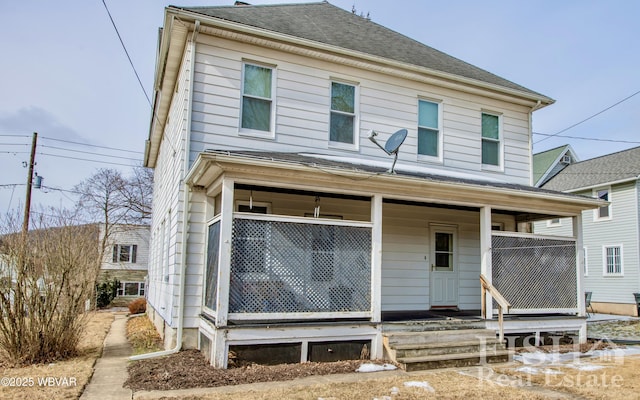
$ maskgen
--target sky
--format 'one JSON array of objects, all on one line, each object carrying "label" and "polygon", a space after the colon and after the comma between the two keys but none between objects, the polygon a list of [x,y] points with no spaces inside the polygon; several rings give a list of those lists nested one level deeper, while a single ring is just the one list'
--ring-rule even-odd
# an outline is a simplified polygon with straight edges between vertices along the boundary
[{"label": "sky", "polygon": [[[25,201],[28,161],[33,132],[38,132],[35,172],[43,178],[43,188],[32,190],[32,207],[36,212],[44,206],[70,207],[75,199],[72,187],[102,168],[117,168],[127,175],[133,166],[142,164],[144,143],[148,136],[151,107],[144,92],[152,98],[158,34],[166,5],[197,6],[233,5],[233,0],[175,0],[171,2],[155,0],[22,0],[4,2],[0,22],[1,51],[0,72],[0,214],[21,209]],[[640,38],[640,0],[540,0],[533,2],[513,0],[462,0],[440,1],[412,0],[329,0],[335,6],[369,16],[373,21],[435,48],[556,100],[554,104],[533,113],[534,153],[569,143],[582,161],[640,145],[640,53],[637,42]],[[106,3],[135,68],[134,72],[105,8]],[[290,3],[296,0],[248,0],[250,4]]]}]

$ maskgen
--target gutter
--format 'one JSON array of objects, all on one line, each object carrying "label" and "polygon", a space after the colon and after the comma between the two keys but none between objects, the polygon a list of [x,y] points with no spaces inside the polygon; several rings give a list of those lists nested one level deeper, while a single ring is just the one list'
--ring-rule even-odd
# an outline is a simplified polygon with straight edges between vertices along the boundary
[{"label": "gutter", "polygon": [[[191,122],[193,90],[190,90],[187,107],[187,119],[185,136],[184,155],[184,165],[182,182],[183,188],[183,207],[181,259],[181,266],[178,305],[178,313],[177,317],[178,323],[177,329],[176,344],[173,349],[162,351],[138,355],[128,358],[133,361],[154,358],[168,355],[176,353],[180,351],[182,347],[184,324],[184,316],[186,283],[188,239],[189,217],[190,187],[186,178],[189,170]],[[200,27],[200,21],[196,21],[191,43],[190,73],[189,82],[193,82],[195,60],[196,40]]]}]

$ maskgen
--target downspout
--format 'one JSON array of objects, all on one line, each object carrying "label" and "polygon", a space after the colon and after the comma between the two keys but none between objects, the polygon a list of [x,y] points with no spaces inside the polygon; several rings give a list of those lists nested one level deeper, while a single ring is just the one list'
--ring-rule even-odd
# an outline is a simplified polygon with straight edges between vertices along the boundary
[{"label": "downspout", "polygon": [[182,180],[183,190],[183,224],[182,235],[181,258],[181,267],[177,317],[178,322],[175,348],[168,350],[138,355],[129,357],[130,360],[134,361],[164,356],[176,353],[180,351],[182,347],[182,343],[184,326],[184,305],[187,265],[187,248],[190,194],[190,187],[186,182],[186,178],[189,171],[190,161],[190,139],[191,121],[193,84],[195,60],[195,43],[200,27],[200,22],[196,20],[191,42],[191,50],[189,79],[190,89],[187,106],[187,117],[184,150],[184,172]]}]

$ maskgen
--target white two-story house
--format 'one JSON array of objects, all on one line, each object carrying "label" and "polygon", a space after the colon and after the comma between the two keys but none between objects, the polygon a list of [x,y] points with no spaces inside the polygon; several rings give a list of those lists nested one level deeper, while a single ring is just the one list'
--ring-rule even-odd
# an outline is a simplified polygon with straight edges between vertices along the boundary
[{"label": "white two-story house", "polygon": [[[155,79],[154,112],[146,148],[145,165],[155,169],[148,294],[149,312],[172,352],[184,347],[199,347],[215,366],[225,367],[229,350],[240,351],[253,346],[280,347],[301,360],[315,360],[314,351],[327,344],[360,344],[368,356],[381,359],[385,354],[388,323],[464,313],[479,317],[474,322],[494,331],[514,332],[574,331],[584,340],[586,331],[580,269],[581,237],[560,238],[535,236],[525,232],[531,221],[553,217],[568,217],[579,228],[583,211],[604,204],[596,199],[532,187],[532,112],[553,103],[550,98],[485,71],[326,2],[266,6],[167,7],[161,33]],[[509,312],[522,317],[497,323],[499,308],[489,295],[484,299],[480,276],[509,303]],[[380,145],[399,145],[403,128],[407,131],[392,172],[393,158],[369,139],[373,130]]]}]

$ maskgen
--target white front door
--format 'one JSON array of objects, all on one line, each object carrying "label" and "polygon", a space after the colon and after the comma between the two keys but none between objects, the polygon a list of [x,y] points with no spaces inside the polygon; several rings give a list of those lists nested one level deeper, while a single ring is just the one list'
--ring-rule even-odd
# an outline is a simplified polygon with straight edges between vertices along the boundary
[{"label": "white front door", "polygon": [[430,268],[430,299],[431,307],[458,307],[458,278],[457,255],[457,231],[456,226],[435,224],[430,224],[431,243]]}]

